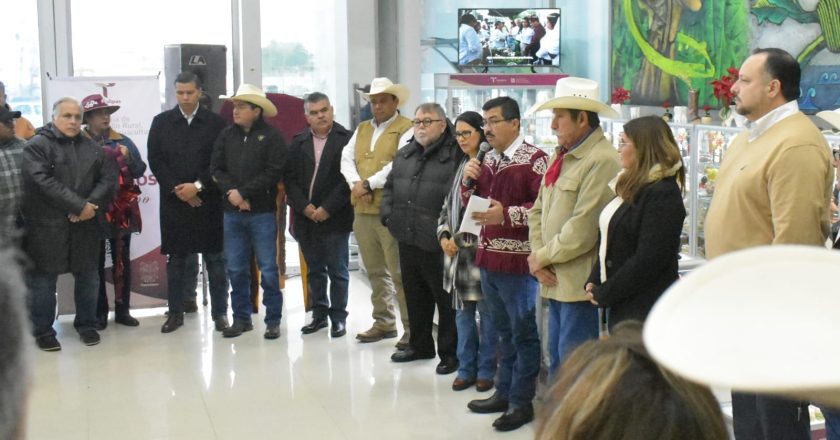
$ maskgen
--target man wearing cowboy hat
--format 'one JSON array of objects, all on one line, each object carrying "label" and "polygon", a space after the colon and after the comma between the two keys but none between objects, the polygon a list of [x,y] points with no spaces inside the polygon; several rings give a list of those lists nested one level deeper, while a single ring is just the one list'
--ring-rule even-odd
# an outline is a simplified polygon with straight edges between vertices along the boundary
[{"label": "man wearing cowboy hat", "polygon": [[568,77],[557,80],[555,97],[534,107],[533,111],[550,109],[553,113],[551,128],[557,137],[558,145],[533,207],[528,213],[532,251],[528,259],[530,271],[540,282],[541,296],[549,300],[549,315],[547,336],[551,375],[555,372],[565,356],[581,343],[598,336],[597,311],[588,300],[584,286],[597,256],[598,220],[601,210],[615,195],[607,184],[619,173],[620,165],[616,151],[605,137],[600,125],[599,115],[617,119],[617,113],[599,100],[599,88],[597,82],[582,78]]},{"label": "man wearing cowboy hat", "polygon": [[181,72],[174,80],[177,105],[155,117],[149,130],[148,145],[148,161],[160,187],[160,218],[161,252],[167,255],[167,282],[169,314],[161,329],[162,334],[173,332],[183,325],[184,313],[197,312],[196,295],[199,253],[203,254],[210,285],[211,313],[217,332],[227,328],[228,289],[223,250],[223,218],[222,195],[211,177],[210,164],[213,144],[226,123],[222,117],[199,105],[202,92],[199,78],[193,72]]},{"label": "man wearing cowboy hat", "polygon": [[97,306],[97,316],[100,331],[106,328],[109,307],[106,293],[104,268],[105,260],[106,240],[109,245],[112,262],[112,270],[114,289],[115,322],[128,326],[139,326],[139,321],[130,315],[131,269],[130,247],[132,233],[140,230],[140,213],[138,199],[139,189],[133,180],[143,176],[147,166],[143,161],[137,148],[132,140],[112,129],[110,122],[112,114],[121,107],[108,103],[102,95],[94,94],[82,99],[83,121],[86,125],[83,135],[91,139],[103,148],[107,156],[116,162],[119,173],[117,192],[107,211],[109,239],[100,241],[99,282],[99,296]]},{"label": "man wearing cowboy hat", "polygon": [[227,271],[231,286],[231,301],[234,323],[222,332],[225,337],[235,337],[254,328],[251,322],[252,306],[250,298],[251,272],[251,254],[255,255],[260,271],[260,283],[263,290],[263,303],[266,308],[264,338],[275,339],[280,336],[280,324],[283,302],[276,256],[276,208],[277,184],[281,179],[287,151],[285,142],[276,130],[263,119],[277,115],[276,107],[257,86],[242,83],[234,96],[220,96],[220,99],[230,99],[233,104],[233,123],[222,131],[214,144],[211,165],[213,179],[224,195],[224,247],[227,260]]},{"label": "man wearing cowboy hat", "polygon": [[355,217],[353,229],[371,286],[374,324],[369,330],[359,333],[356,338],[362,342],[375,342],[385,338],[396,338],[395,309],[398,301],[404,334],[396,346],[401,349],[407,347],[410,333],[408,316],[399,263],[398,245],[386,227],[381,224],[379,217],[383,189],[398,148],[406,144],[413,134],[412,121],[398,113],[397,109],[409,99],[409,90],[407,86],[392,83],[388,78],[376,78],[371,82],[370,91],[361,95],[371,103],[373,119],[361,123],[342,152],[341,171],[351,190],[351,202],[354,206]]},{"label": "man wearing cowboy hat", "polygon": [[532,400],[535,394],[536,382],[540,367],[540,344],[535,315],[537,283],[529,273],[527,258],[531,248],[528,239],[529,224],[527,213],[538,194],[541,180],[547,165],[547,154],[525,141],[520,129],[520,111],[518,103],[509,97],[497,97],[483,104],[484,130],[488,143],[494,148],[482,163],[476,158],[471,159],[465,167],[461,190],[462,205],[467,206],[472,194],[491,200],[488,211],[475,213],[472,218],[483,225],[478,239],[475,264],[480,269],[482,292],[498,329],[500,357],[494,395],[489,398],[470,401],[467,407],[477,413],[505,412],[492,423],[497,430],[508,431],[516,429],[533,419]]},{"label": "man wearing cowboy hat", "polygon": [[[716,178],[716,187],[705,221],[706,258],[712,259],[736,251],[764,245],[793,244],[823,246],[829,233],[829,203],[833,179],[829,148],[825,138],[811,121],[799,110],[797,99],[800,93],[800,64],[789,53],[777,48],[756,49],[742,64],[738,79],[732,87],[737,112],[750,121],[749,129],[738,134],[729,146]],[[736,439],[806,439],[811,438],[807,403],[778,397],[733,392],[732,399],[734,432]],[[742,302],[740,298],[733,298],[733,302]],[[792,297],[792,301],[806,300]]]}]

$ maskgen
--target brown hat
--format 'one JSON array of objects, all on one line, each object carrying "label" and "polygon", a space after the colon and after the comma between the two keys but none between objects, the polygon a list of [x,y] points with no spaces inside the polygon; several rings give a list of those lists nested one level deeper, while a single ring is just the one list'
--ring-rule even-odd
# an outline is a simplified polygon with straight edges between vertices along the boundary
[{"label": "brown hat", "polygon": [[115,112],[121,107],[117,105],[109,105],[103,96],[99,94],[94,94],[86,97],[82,100],[81,105],[84,115],[90,112],[95,111],[101,109],[108,109],[110,115]]}]

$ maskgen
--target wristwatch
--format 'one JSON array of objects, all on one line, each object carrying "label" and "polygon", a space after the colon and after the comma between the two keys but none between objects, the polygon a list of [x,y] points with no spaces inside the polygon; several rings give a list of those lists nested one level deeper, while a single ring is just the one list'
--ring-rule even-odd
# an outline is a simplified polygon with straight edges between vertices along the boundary
[{"label": "wristwatch", "polygon": [[203,185],[200,180],[197,180],[194,182],[193,183],[197,190],[197,192],[201,192],[203,189]]},{"label": "wristwatch", "polygon": [[373,192],[372,191],[370,184],[368,180],[364,180],[362,183],[363,188],[367,191],[369,192]]}]

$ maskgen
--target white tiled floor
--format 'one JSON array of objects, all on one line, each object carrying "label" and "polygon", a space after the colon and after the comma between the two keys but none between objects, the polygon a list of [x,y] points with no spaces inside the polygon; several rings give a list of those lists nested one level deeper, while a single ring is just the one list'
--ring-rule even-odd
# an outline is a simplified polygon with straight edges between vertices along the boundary
[{"label": "white tiled floor", "polygon": [[465,406],[470,399],[490,396],[473,389],[456,393],[450,388],[454,375],[440,376],[434,373],[437,359],[395,365],[389,360],[396,339],[361,345],[354,338],[356,332],[365,330],[371,325],[369,290],[360,272],[351,272],[351,288],[347,336],[332,340],[327,329],[303,337],[298,329],[309,319],[303,308],[300,278],[291,278],[286,285],[281,339],[264,341],[262,319],[255,317],[255,330],[230,340],[213,331],[208,308],[187,316],[184,327],[171,334],[160,334],[164,309],[136,311],[142,325],[138,328],[110,325],[102,334],[102,343],[93,347],[83,347],[72,325],[72,318],[62,317],[56,325],[63,350],[51,353],[33,350],[33,379],[28,422],[30,440],[55,439],[251,439],[424,439],[533,438],[533,423],[511,433],[496,433],[490,424],[498,415],[472,415]]}]

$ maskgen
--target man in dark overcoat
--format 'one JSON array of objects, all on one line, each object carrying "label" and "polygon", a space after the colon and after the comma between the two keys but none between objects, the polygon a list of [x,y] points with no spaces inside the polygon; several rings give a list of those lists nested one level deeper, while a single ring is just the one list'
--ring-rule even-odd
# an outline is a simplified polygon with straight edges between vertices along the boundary
[{"label": "man in dark overcoat", "polygon": [[198,269],[198,253],[203,254],[210,282],[211,312],[217,332],[227,328],[227,301],[228,287],[223,254],[223,219],[222,196],[210,173],[210,165],[213,143],[226,124],[222,117],[200,106],[201,87],[199,78],[191,72],[182,72],[175,79],[177,106],[156,116],[151,125],[148,138],[148,159],[150,168],[156,177],[160,188],[160,208],[161,252],[167,255],[167,269],[169,314],[161,330],[164,334],[172,332],[182,325],[184,312],[195,312],[197,308],[195,297]]}]

